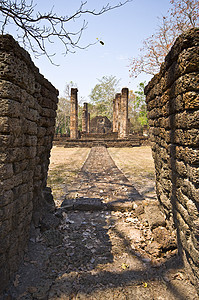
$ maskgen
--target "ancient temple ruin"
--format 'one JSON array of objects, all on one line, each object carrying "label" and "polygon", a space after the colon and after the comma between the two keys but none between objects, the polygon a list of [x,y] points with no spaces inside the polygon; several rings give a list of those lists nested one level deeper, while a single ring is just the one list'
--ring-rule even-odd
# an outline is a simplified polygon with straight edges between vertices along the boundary
[{"label": "ancient temple ruin", "polygon": [[90,120],[90,115],[88,107],[88,103],[84,102],[82,110],[82,130],[78,132],[78,99],[77,94],[78,90],[75,88],[71,88],[71,98],[70,121],[70,139],[64,138],[59,139],[57,136],[54,142],[60,144],[60,142],[66,146],[64,147],[92,147],[94,142],[101,145],[102,144],[108,147],[138,146],[149,138],[145,136],[135,136],[129,135],[130,121],[128,118],[128,98],[129,92],[128,88],[123,88],[120,93],[116,94],[113,100],[113,119],[112,123],[106,116],[96,116]]},{"label": "ancient temple ruin", "polygon": [[[105,116],[97,116],[90,120],[90,114],[88,110],[88,103],[84,103],[83,107],[82,116],[82,133],[83,135],[91,133],[94,134],[98,134],[117,133],[117,138],[122,139],[128,137],[129,128],[128,109],[128,92],[129,94],[128,88],[123,88],[121,92],[116,94],[115,99],[113,99],[113,123]],[[78,139],[78,106],[77,93],[77,89],[71,88],[71,99],[70,122],[70,139]]]}]

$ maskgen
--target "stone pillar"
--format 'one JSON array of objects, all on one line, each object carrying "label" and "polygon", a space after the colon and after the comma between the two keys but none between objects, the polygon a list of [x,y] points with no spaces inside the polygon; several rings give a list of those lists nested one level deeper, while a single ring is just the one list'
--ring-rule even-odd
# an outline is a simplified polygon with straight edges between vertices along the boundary
[{"label": "stone pillar", "polygon": [[121,97],[121,93],[117,93],[116,96],[115,101],[116,99],[115,106],[115,118],[116,122],[115,126],[116,128],[116,132],[120,133],[119,132],[120,124],[120,113]]},{"label": "stone pillar", "polygon": [[128,88],[123,88],[122,91],[121,98],[120,115],[120,124],[119,137],[122,138],[126,138],[128,135],[128,92],[129,94]]},{"label": "stone pillar", "polygon": [[78,104],[77,95],[78,89],[76,88],[71,88],[71,100],[70,117],[70,138],[73,139],[78,139]]},{"label": "stone pillar", "polygon": [[113,99],[113,132],[117,132],[116,123],[116,99]]},{"label": "stone pillar", "polygon": [[127,135],[129,135],[131,127],[131,123],[130,118],[128,118],[128,122]]},{"label": "stone pillar", "polygon": [[83,133],[87,133],[88,131],[88,103],[84,103],[82,117],[82,131]]},{"label": "stone pillar", "polygon": [[90,113],[88,113],[88,123],[87,132],[90,133]]}]

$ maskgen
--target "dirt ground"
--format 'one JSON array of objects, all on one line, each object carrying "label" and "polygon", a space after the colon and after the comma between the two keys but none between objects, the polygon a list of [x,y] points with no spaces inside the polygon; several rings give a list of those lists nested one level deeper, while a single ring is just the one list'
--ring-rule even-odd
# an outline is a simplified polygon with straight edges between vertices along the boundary
[{"label": "dirt ground", "polygon": [[48,175],[48,180],[47,184],[52,190],[54,200],[57,206],[60,206],[65,197],[68,189],[68,185],[72,182],[77,175],[80,170],[90,151],[90,149],[86,148],[70,148],[58,147],[54,146],[51,151],[50,163]]},{"label": "dirt ground", "polygon": [[[138,191],[146,197],[151,197],[154,199],[156,198],[155,189],[155,169],[150,146],[141,146],[143,147],[123,148],[108,148],[108,151],[115,162],[117,166],[134,185]],[[60,206],[65,196],[65,192],[67,192],[66,185],[71,183],[77,175],[80,170],[90,151],[90,149],[86,148],[75,148],[53,147],[51,154],[49,171],[48,178],[48,184],[52,189],[53,195],[57,206]]]},{"label": "dirt ground", "polygon": [[117,166],[133,184],[138,191],[146,198],[156,199],[155,186],[155,171],[154,162],[152,157],[151,146],[141,146],[143,147],[123,148],[109,148],[108,150],[110,154]]},{"label": "dirt ground", "polygon": [[159,208],[155,194],[154,185],[154,166],[149,147],[114,149],[107,149],[103,147],[96,147],[91,149],[76,148],[70,149],[58,147],[53,147],[51,155],[51,162],[49,170],[48,183],[52,190],[56,208],[53,212],[46,213],[38,226],[33,228],[28,248],[23,261],[3,300],[59,300],[88,300],[124,300],[194,300],[199,299],[194,286],[182,265],[177,253],[175,230],[167,226],[163,215]]}]

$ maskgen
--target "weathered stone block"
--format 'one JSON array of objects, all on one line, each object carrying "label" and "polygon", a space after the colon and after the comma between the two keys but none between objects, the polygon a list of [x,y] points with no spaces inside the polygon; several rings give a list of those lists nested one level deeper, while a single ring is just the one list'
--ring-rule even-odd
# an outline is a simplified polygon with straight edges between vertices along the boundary
[{"label": "weathered stone block", "polygon": [[199,192],[199,188],[195,187],[196,186],[187,179],[184,179],[181,184],[182,192],[194,201],[198,203],[199,201],[199,196],[198,198]]},{"label": "weathered stone block", "polygon": [[165,73],[164,76],[164,86],[162,86],[162,90],[165,90],[169,88],[180,75],[180,71],[178,63],[175,60]]},{"label": "weathered stone block", "polygon": [[7,116],[15,118],[17,118],[21,116],[21,106],[19,102],[13,100],[7,99],[1,99],[0,106],[1,116]]},{"label": "weathered stone block", "polygon": [[175,96],[182,94],[186,92],[193,91],[198,91],[199,89],[199,77],[198,73],[195,72],[195,73],[186,74],[180,77],[172,86],[172,91]]},{"label": "weathered stone block", "polygon": [[187,168],[183,161],[178,161],[176,160],[175,164],[175,168],[179,175],[183,177],[185,177],[187,174]]},{"label": "weathered stone block", "polygon": [[193,164],[195,165],[199,163],[199,151],[198,149],[194,149],[189,147],[176,146],[175,149],[175,154],[176,158],[180,160],[184,160],[186,164]]},{"label": "weathered stone block", "polygon": [[0,79],[0,97],[3,99],[10,99],[15,100],[21,102],[21,91],[20,87],[19,87],[11,82],[4,80]]},{"label": "weathered stone block", "polygon": [[28,159],[32,159],[36,156],[37,152],[37,147],[35,146],[33,147],[24,147],[25,158]]},{"label": "weathered stone block", "polygon": [[2,222],[3,222],[8,219],[10,219],[10,218],[13,214],[14,210],[14,206],[13,203],[9,203],[8,205],[2,207],[0,211],[0,218]]},{"label": "weathered stone block", "polygon": [[[47,132],[47,128],[43,127],[38,127],[37,136],[38,137],[44,137]],[[50,128],[52,128],[51,126]]]},{"label": "weathered stone block", "polygon": [[199,97],[198,93],[193,91],[190,91],[183,94],[183,100],[185,104],[185,109],[198,109],[199,107]]},{"label": "weathered stone block", "polygon": [[190,199],[189,198],[186,204],[187,209],[188,213],[194,222],[194,220],[199,220],[199,213],[198,208],[194,202]]},{"label": "weathered stone block", "polygon": [[0,117],[0,133],[9,133],[10,128],[9,125],[9,118],[7,117]]},{"label": "weathered stone block", "polygon": [[13,176],[14,172],[13,174],[13,165],[12,163],[8,164],[1,164],[0,162],[0,179],[4,180]]},{"label": "weathered stone block", "polygon": [[37,144],[37,140],[38,142],[37,136],[31,135],[26,135],[25,137],[24,146],[35,147]]},{"label": "weathered stone block", "polygon": [[189,180],[195,184],[199,184],[199,167],[195,167],[189,166],[187,168],[187,173]]},{"label": "weathered stone block", "polygon": [[184,49],[180,54],[178,58],[177,62],[179,65],[179,70],[181,74],[189,73],[194,72],[197,70],[199,70],[199,52],[198,47],[195,47],[195,46],[188,49]]},{"label": "weathered stone block", "polygon": [[149,225],[151,229],[153,229],[159,226],[165,226],[165,219],[164,215],[157,206],[158,205],[152,205],[152,204],[144,207],[145,214],[146,214]]},{"label": "weathered stone block", "polygon": [[33,185],[31,188],[30,182],[26,183],[24,183],[18,186],[13,188],[13,194],[15,199],[19,198],[22,194],[28,193],[28,190],[29,192],[32,188],[33,189]]},{"label": "weathered stone block", "polygon": [[174,133],[174,141],[177,145],[178,144],[186,146],[198,146],[199,144],[199,140],[198,129],[192,129],[188,130],[176,129]]},{"label": "weathered stone block", "polygon": [[14,195],[12,190],[7,190],[9,191],[5,191],[1,194],[3,195],[0,195],[0,207],[2,207],[9,204],[10,203],[12,203],[14,198]]},{"label": "weathered stone block", "polygon": [[9,191],[9,190],[14,188],[14,187],[19,185],[22,184],[22,174],[19,173],[19,174],[14,175],[13,177],[5,180],[3,182],[4,191]]}]

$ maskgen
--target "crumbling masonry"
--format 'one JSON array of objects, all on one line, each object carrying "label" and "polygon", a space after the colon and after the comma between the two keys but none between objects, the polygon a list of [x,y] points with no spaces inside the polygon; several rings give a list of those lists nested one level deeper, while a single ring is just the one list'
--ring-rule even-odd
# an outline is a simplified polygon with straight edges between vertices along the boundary
[{"label": "crumbling masonry", "polygon": [[160,72],[150,82],[145,90],[147,98],[148,115],[149,121],[153,155],[156,169],[156,188],[158,198],[166,214],[168,224],[174,222],[177,229],[178,239],[178,248],[185,265],[191,269],[193,277],[199,291],[199,149],[199,62],[199,29],[192,29],[178,38],[162,65]]},{"label": "crumbling masonry", "polygon": [[0,36],[0,294],[7,284],[12,275],[17,269],[28,241],[29,237],[30,226],[33,216],[39,213],[45,203],[46,185],[47,174],[51,147],[53,138],[58,97],[58,92],[39,72],[32,62],[28,53],[20,47],[10,35]]},{"label": "crumbling masonry", "polygon": [[118,132],[118,137],[122,139],[127,137],[128,136],[129,128],[128,109],[128,96],[129,92],[128,88],[123,88],[121,93],[117,93],[114,100],[113,101],[113,132]]}]

